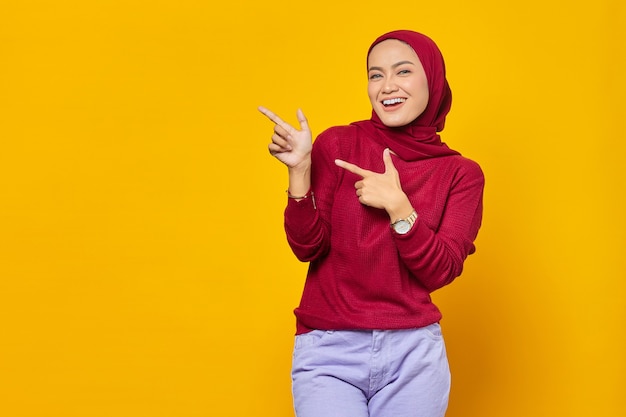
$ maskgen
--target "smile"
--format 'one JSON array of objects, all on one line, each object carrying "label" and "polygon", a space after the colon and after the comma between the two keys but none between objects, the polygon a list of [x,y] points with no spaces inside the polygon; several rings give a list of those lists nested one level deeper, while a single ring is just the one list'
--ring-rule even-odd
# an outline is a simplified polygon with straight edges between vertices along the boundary
[{"label": "smile", "polygon": [[406,98],[393,98],[391,99],[387,99],[382,101],[382,104],[385,106],[389,106],[405,102],[406,100]]}]

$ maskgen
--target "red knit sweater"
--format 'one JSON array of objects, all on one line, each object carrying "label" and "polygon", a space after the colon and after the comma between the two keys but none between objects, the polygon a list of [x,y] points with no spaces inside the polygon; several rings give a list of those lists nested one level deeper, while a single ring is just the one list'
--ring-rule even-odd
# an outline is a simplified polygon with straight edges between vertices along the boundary
[{"label": "red knit sweater", "polygon": [[419,216],[413,228],[403,236],[391,231],[389,217],[385,211],[361,205],[355,193],[354,183],[361,178],[333,164],[335,159],[341,159],[375,172],[384,172],[383,146],[362,135],[354,126],[341,126],[327,129],[314,142],[312,154],[312,188],[315,200],[308,198],[297,202],[290,198],[285,211],[285,228],[289,244],[299,260],[311,262],[299,307],[295,309],[298,334],[314,329],[400,329],[421,327],[440,321],[441,313],[431,300],[430,293],[447,284],[461,274],[464,261],[475,249],[473,242],[481,225],[484,177],[478,164],[461,156],[448,156],[406,162],[393,155],[393,162],[399,173],[402,187]]}]

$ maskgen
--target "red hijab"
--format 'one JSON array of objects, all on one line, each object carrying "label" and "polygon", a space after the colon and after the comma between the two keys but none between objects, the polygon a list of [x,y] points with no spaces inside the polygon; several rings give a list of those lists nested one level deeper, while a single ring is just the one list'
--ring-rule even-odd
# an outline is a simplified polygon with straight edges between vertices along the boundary
[{"label": "red hijab", "polygon": [[389,148],[405,161],[413,161],[436,157],[460,154],[442,142],[438,133],[443,130],[446,116],[450,109],[452,97],[450,88],[445,76],[445,66],[443,56],[434,42],[426,36],[416,32],[403,30],[386,33],[373,42],[368,51],[368,57],[373,47],[386,39],[395,39],[407,43],[415,51],[425,71],[428,83],[429,93],[429,101],[423,113],[407,125],[399,127],[388,127],[383,124],[373,109],[371,119],[353,123],[370,137]]}]

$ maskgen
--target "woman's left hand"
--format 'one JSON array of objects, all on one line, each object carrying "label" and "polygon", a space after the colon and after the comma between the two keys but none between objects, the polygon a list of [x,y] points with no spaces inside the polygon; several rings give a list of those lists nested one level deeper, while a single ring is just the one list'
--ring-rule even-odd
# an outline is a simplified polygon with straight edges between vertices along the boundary
[{"label": "woman's left hand", "polygon": [[356,194],[360,203],[372,207],[386,210],[392,221],[402,218],[408,217],[413,210],[413,208],[408,198],[402,189],[398,172],[393,163],[390,150],[386,148],[383,153],[383,160],[385,167],[385,173],[377,173],[361,168],[356,165],[339,159],[335,160],[335,164],[340,167],[363,178],[355,183]]}]

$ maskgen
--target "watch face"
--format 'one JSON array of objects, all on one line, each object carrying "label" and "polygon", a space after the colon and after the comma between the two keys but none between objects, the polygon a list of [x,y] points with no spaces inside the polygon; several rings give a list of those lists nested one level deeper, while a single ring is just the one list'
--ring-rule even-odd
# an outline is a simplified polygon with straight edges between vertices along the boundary
[{"label": "watch face", "polygon": [[405,220],[399,220],[393,224],[393,228],[396,233],[401,234],[405,234],[410,230],[411,226],[409,222]]}]

